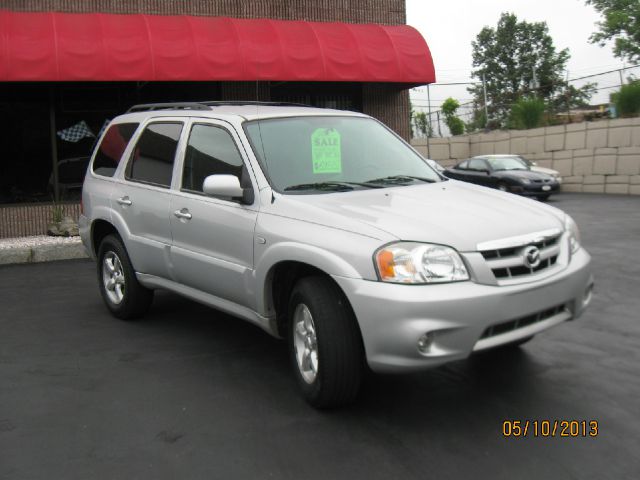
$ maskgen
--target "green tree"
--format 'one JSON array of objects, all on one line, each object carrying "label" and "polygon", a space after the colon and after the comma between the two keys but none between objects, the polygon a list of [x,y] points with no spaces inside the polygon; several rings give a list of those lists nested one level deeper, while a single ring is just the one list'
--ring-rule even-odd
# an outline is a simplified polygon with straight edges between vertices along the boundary
[{"label": "green tree", "polygon": [[[562,97],[568,86],[563,74],[570,55],[568,49],[556,50],[546,22],[534,22],[518,21],[517,15],[503,12],[495,28],[487,26],[483,28],[472,43],[473,53],[473,76],[479,80],[486,79],[489,118],[488,124],[500,127],[506,126],[512,106],[523,95],[534,93],[544,101],[552,104],[557,97]],[[479,82],[468,90],[474,95],[476,104],[484,108],[483,86]],[[574,95],[579,91],[583,91],[574,88]]]},{"label": "green tree", "polygon": [[458,101],[450,97],[445,100],[441,107],[442,112],[444,116],[444,120],[450,131],[452,135],[459,135],[464,133],[464,122],[460,118],[456,116],[456,112],[460,105]]},{"label": "green tree", "polygon": [[586,0],[587,4],[593,6],[603,17],[602,21],[598,23],[599,31],[590,36],[590,41],[604,46],[605,42],[613,39],[614,43],[613,51],[615,56],[635,62],[640,60],[640,2],[636,0]]},{"label": "green tree", "polygon": [[511,109],[509,120],[509,128],[520,129],[529,129],[541,126],[545,110],[545,104],[543,100],[535,96],[524,97],[515,102]]},{"label": "green tree", "polygon": [[611,94],[611,99],[616,105],[617,114],[622,117],[631,117],[640,115],[640,80],[635,80],[627,84],[622,86],[618,92]]},{"label": "green tree", "polygon": [[415,127],[418,133],[422,136],[427,136],[429,129],[427,115],[425,112],[418,112],[414,114]]}]

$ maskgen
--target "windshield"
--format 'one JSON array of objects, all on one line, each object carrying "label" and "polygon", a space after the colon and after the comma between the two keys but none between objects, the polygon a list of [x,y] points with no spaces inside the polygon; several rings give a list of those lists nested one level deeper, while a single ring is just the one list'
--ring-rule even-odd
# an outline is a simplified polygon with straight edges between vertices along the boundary
[{"label": "windshield", "polygon": [[331,116],[312,116],[271,119],[247,122],[244,127],[254,150],[274,189],[281,192],[318,192],[343,191],[366,188],[374,188],[440,181],[441,177],[417,154],[378,122],[367,118]]},{"label": "windshield", "polygon": [[522,158],[514,156],[515,157],[508,157],[488,158],[487,160],[493,170],[529,170],[529,168],[525,161]]}]

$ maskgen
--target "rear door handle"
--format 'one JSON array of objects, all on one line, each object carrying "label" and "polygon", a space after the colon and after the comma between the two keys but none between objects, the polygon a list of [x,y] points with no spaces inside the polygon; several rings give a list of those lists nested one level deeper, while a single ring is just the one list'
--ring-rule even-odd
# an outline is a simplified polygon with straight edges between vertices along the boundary
[{"label": "rear door handle", "polygon": [[174,211],[174,215],[178,218],[186,220],[188,220],[192,219],[192,217],[191,213],[189,213],[188,209],[184,208],[183,209]]},{"label": "rear door handle", "polygon": [[125,197],[118,198],[117,201],[120,205],[126,206],[130,206],[132,205],[132,201],[130,200],[128,196],[123,196]]}]

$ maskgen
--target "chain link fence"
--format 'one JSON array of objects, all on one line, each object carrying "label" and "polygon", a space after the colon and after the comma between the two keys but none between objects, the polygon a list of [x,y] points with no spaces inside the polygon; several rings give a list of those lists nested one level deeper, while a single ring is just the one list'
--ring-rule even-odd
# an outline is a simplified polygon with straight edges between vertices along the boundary
[{"label": "chain link fence", "polygon": [[[610,101],[610,95],[618,90],[632,79],[640,78],[640,65],[633,65],[586,75],[567,75],[568,84],[579,89],[589,84],[593,84],[593,94],[588,106],[580,107],[571,106],[571,99],[567,98],[564,105],[555,108],[549,115],[552,121],[558,123],[572,123],[601,118],[616,118],[615,108]],[[447,125],[441,108],[446,96],[446,88],[455,85],[464,86],[481,85],[481,82],[458,82],[452,83],[433,84],[428,87],[420,87],[412,89],[411,101],[413,114],[411,121],[413,138],[436,137],[450,137],[451,133]],[[456,99],[460,104],[456,114],[468,127],[482,113],[483,105],[475,102],[471,97],[471,93],[466,96]],[[475,128],[468,133],[479,130]],[[423,98],[426,93],[428,98]]]}]

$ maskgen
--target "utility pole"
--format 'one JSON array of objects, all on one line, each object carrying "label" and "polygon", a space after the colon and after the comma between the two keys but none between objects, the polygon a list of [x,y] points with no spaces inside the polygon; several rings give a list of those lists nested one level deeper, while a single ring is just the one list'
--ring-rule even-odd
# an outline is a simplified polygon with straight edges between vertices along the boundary
[{"label": "utility pole", "polygon": [[482,77],[483,92],[484,100],[485,121],[485,123],[484,127],[487,128],[488,123],[489,119],[487,101],[487,95],[486,82],[485,75],[483,72]]},{"label": "utility pole", "polygon": [[570,98],[571,92],[570,94],[569,83],[569,72],[567,68],[566,77],[566,95],[567,119],[567,123],[571,123]]},{"label": "utility pole", "polygon": [[537,91],[539,87],[539,85],[535,64],[532,68],[532,81],[530,87],[534,92],[537,96]]},{"label": "utility pole", "polygon": [[620,82],[620,83],[621,88],[624,84],[624,75],[623,73],[626,69],[626,65],[624,60],[622,69],[619,70]]},{"label": "utility pole", "polygon": [[431,159],[430,150],[430,135],[432,130],[431,127],[431,111],[430,90],[429,86],[431,85],[427,84],[428,107],[428,112],[427,133],[427,157]]}]

